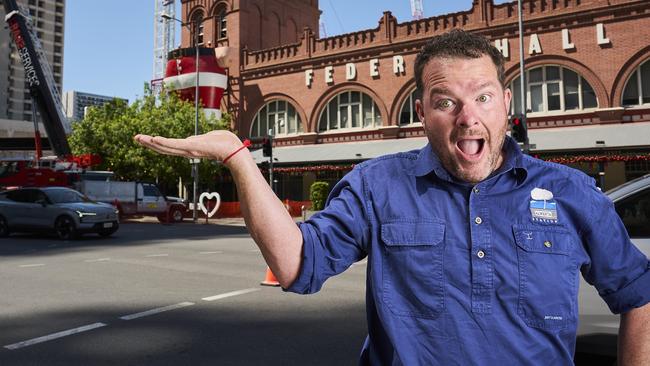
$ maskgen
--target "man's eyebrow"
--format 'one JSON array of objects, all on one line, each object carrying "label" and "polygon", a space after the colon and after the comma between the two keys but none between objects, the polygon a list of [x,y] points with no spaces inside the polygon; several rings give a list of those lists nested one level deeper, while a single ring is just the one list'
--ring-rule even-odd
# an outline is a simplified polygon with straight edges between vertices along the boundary
[{"label": "man's eyebrow", "polygon": [[429,95],[431,96],[441,94],[446,95],[450,95],[451,93],[449,89],[442,87],[434,87],[430,89]]},{"label": "man's eyebrow", "polygon": [[474,88],[474,91],[477,91],[485,89],[490,87],[494,87],[498,85],[493,81],[487,81],[483,83]]}]

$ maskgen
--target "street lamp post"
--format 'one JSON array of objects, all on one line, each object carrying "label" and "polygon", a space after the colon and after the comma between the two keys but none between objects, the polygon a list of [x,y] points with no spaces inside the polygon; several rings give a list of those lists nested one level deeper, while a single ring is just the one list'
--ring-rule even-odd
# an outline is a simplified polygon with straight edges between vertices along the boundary
[{"label": "street lamp post", "polygon": [[[198,26],[203,20],[199,20],[187,22],[183,22],[180,20],[167,14],[163,14],[160,16],[164,19],[178,21],[182,26],[187,27],[188,31],[192,34],[192,25],[195,25],[194,34],[195,60],[195,117],[194,134],[195,136],[199,134],[199,53],[198,30]],[[196,223],[198,219],[198,206],[197,197],[199,173],[198,166],[201,159],[195,158],[190,159],[192,165],[193,189],[193,222]]]},{"label": "street lamp post", "polygon": [[524,60],[524,44],[523,39],[524,37],[522,4],[521,0],[518,0],[518,25],[519,35],[520,73],[521,112],[523,116],[524,130],[526,131],[525,135],[524,148],[524,153],[528,154],[530,151],[530,145],[529,141],[528,132],[527,117],[526,119],[527,112],[526,108],[527,104],[526,99],[526,84]]}]

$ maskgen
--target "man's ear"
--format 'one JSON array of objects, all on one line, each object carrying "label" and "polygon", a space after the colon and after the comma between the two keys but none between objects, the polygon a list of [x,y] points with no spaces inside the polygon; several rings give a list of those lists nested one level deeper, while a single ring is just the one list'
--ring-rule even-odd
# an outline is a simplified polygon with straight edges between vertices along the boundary
[{"label": "man's ear", "polygon": [[505,88],[504,91],[504,101],[506,113],[507,115],[510,108],[510,104],[512,97],[512,93],[510,89],[509,88]]},{"label": "man's ear", "polygon": [[424,118],[424,110],[423,105],[421,99],[420,100],[419,98],[415,100],[415,111],[417,115],[420,122],[424,124],[425,119]]}]

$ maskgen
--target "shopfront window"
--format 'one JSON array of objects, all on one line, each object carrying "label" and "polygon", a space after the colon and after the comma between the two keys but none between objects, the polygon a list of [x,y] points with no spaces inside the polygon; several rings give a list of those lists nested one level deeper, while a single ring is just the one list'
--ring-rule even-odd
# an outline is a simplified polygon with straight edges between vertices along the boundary
[{"label": "shopfront window", "polygon": [[[560,66],[548,65],[531,69],[526,72],[527,82],[526,94],[527,108],[530,113],[547,113],[598,108],[598,103],[594,90],[585,79],[574,71]],[[520,89],[521,85],[520,78],[516,77],[509,85],[513,95],[511,103],[511,113],[521,113],[521,94]]]},{"label": "shopfront window", "polygon": [[320,117],[318,132],[337,130],[367,129],[379,127],[382,123],[379,108],[369,95],[358,91],[345,91],[332,98],[323,110]]},{"label": "shopfront window", "polygon": [[279,136],[294,135],[303,132],[301,120],[294,106],[289,102],[282,100],[274,100],[267,103],[254,117],[250,135],[252,137],[259,137],[268,135],[271,128],[275,136]]},{"label": "shopfront window", "polygon": [[650,104],[650,60],[647,60],[633,72],[627,82],[623,95],[622,105],[627,106]]}]

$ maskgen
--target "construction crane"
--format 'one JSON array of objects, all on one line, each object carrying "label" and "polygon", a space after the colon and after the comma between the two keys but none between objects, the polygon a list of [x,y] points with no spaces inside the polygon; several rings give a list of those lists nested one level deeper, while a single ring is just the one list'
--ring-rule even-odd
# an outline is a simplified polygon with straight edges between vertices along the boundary
[{"label": "construction crane", "polygon": [[321,19],[319,22],[319,38],[327,38],[327,34],[325,24],[323,20]]},{"label": "construction crane", "polygon": [[153,93],[158,92],[163,80],[169,52],[173,49],[175,41],[175,0],[155,0],[154,19],[154,42],[153,71],[151,85]]},{"label": "construction crane", "polygon": [[423,4],[422,0],[410,0],[411,10],[413,19],[416,20],[422,19],[424,14],[423,8]]},{"label": "construction crane", "polygon": [[[32,105],[36,104],[43,124],[46,130],[51,147],[56,154],[61,157],[71,156],[71,152],[66,135],[71,132],[71,126],[64,114],[59,93],[51,70],[36,30],[34,28],[32,19],[27,8],[17,4],[16,0],[4,0],[5,17],[8,27],[25,70],[25,80],[29,87],[30,95],[32,99]],[[40,134],[37,128],[38,127],[35,110],[33,110],[33,115],[35,127],[35,142],[37,149],[37,159],[40,158]]]}]

